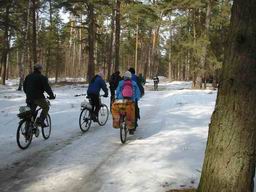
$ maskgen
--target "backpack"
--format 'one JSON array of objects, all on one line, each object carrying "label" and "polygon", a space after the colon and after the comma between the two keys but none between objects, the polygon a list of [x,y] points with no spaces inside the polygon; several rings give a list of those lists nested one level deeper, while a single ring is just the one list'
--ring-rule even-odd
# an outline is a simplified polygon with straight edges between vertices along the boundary
[{"label": "backpack", "polygon": [[125,98],[132,98],[133,94],[133,90],[132,81],[130,80],[125,80],[123,86],[122,92],[122,96]]}]

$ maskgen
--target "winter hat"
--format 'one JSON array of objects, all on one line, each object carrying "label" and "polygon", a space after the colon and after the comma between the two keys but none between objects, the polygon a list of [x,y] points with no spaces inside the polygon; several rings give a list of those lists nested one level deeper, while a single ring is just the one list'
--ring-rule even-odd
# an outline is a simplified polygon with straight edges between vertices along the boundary
[{"label": "winter hat", "polygon": [[135,69],[131,67],[130,69],[129,67],[129,71],[133,74],[135,74]]},{"label": "winter hat", "polygon": [[34,66],[34,70],[42,70],[43,69],[43,65],[41,64],[35,64]]},{"label": "winter hat", "polygon": [[124,74],[124,79],[131,79],[132,75],[130,71],[126,71]]}]

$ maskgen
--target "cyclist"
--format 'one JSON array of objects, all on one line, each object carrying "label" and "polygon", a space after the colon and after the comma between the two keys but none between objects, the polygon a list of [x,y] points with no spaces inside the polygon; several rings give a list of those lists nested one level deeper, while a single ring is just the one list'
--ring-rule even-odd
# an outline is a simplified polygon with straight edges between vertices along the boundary
[{"label": "cyclist", "polygon": [[157,75],[156,74],[153,78],[154,86],[154,87],[155,92],[158,88],[159,79]]},{"label": "cyclist", "polygon": [[89,84],[89,86],[87,92],[87,97],[90,98],[92,106],[92,111],[93,116],[92,117],[93,121],[97,121],[98,113],[100,109],[100,92],[101,88],[103,90],[105,94],[104,93],[103,97],[108,97],[108,91],[107,86],[104,80],[103,79],[104,75],[103,72],[100,72],[92,78]]},{"label": "cyclist", "polygon": [[26,95],[26,102],[31,109],[33,114],[38,106],[42,108],[42,111],[39,118],[37,123],[42,127],[46,127],[44,121],[48,113],[49,109],[49,105],[47,102],[43,93],[45,92],[49,95],[48,99],[55,99],[55,96],[48,82],[48,78],[46,76],[42,75],[43,66],[41,64],[38,64],[34,65],[34,71],[26,77],[24,82],[23,85],[24,91]]},{"label": "cyclist", "polygon": [[[136,104],[140,98],[141,96],[141,94],[138,86],[136,82],[132,80],[132,75],[130,71],[126,71],[124,75],[124,80],[120,81],[117,88],[116,93],[116,98],[119,99],[126,99],[131,100]],[[129,130],[130,134],[134,134],[135,129],[136,131],[137,123],[136,125],[137,121],[136,114],[135,112],[135,128]]]},{"label": "cyclist", "polygon": [[[129,70],[132,74],[132,78],[131,79],[136,82],[139,88],[141,97],[144,95],[144,88],[141,84],[138,77],[135,73],[135,69],[134,68],[130,68]],[[136,120],[135,125],[136,123],[135,130],[138,126],[138,119],[140,119],[140,110],[138,105],[138,101],[136,101],[135,104],[135,112]]]},{"label": "cyclist", "polygon": [[146,81],[142,74],[140,73],[138,77],[138,79],[141,85],[144,86],[146,83]]},{"label": "cyclist", "polygon": [[123,80],[122,79],[120,75],[120,73],[121,72],[117,71],[116,72],[112,74],[110,78],[109,83],[110,87],[109,85],[111,95],[110,102],[110,107],[113,102],[115,98],[115,91],[117,88],[119,81]]}]

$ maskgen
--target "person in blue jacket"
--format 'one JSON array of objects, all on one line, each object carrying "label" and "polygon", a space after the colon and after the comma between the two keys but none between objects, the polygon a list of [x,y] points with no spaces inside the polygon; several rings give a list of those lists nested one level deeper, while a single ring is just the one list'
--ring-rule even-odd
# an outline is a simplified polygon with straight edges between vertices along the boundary
[{"label": "person in blue jacket", "polygon": [[[132,68],[129,68],[130,73],[131,71],[132,77],[131,79],[136,82],[139,88],[141,95],[141,97],[144,96],[144,88],[141,84],[138,77],[135,73],[135,69],[131,67]],[[138,125],[137,120],[140,119],[140,110],[138,105],[138,101],[136,101],[135,104],[135,108],[136,124],[136,128]]]},{"label": "person in blue jacket", "polygon": [[128,71],[126,71],[124,75],[124,80],[120,81],[116,90],[116,99],[124,99],[123,94],[122,96],[123,85],[124,87],[124,82],[127,80],[132,80],[133,95],[132,96],[130,99],[135,102],[139,100],[141,98],[141,94],[138,86],[136,82],[131,79],[132,78],[132,74]]},{"label": "person in blue jacket", "polygon": [[108,97],[108,91],[107,86],[104,80],[103,81],[103,76],[104,76],[102,72],[99,72],[98,74],[93,77],[89,84],[89,86],[87,92],[87,97],[91,99],[92,109],[93,113],[93,117],[92,117],[94,121],[97,121],[98,113],[100,109],[100,93],[101,89],[103,90],[105,94],[104,93],[103,97]]},{"label": "person in blue jacket", "polygon": [[124,99],[123,92],[124,87],[125,83],[125,81],[130,80],[131,80],[133,92],[132,90],[133,95],[129,98],[135,103],[135,128],[133,129],[129,129],[129,133],[132,135],[133,135],[138,125],[137,120],[138,122],[138,115],[136,111],[137,111],[136,107],[138,107],[138,102],[141,97],[140,89],[139,88],[136,82],[132,80],[132,73],[130,71],[126,71],[123,78],[125,79],[121,81],[120,81],[117,88],[116,93],[116,98],[119,99]]}]

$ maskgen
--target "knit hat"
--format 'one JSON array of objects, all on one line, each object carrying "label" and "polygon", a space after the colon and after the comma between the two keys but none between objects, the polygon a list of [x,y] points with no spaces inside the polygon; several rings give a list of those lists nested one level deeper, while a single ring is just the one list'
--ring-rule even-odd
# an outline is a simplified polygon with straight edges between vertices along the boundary
[{"label": "knit hat", "polygon": [[43,65],[41,64],[35,64],[34,66],[34,70],[42,70],[43,69]]},{"label": "knit hat", "polygon": [[131,79],[132,75],[130,71],[126,71],[124,74],[124,79]]}]

